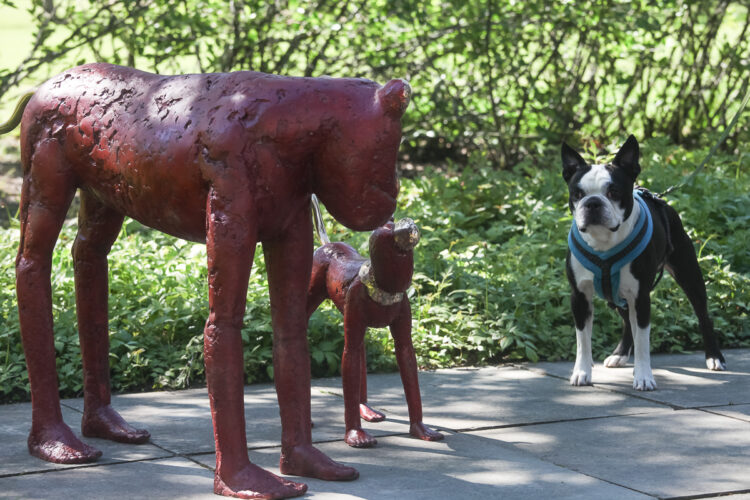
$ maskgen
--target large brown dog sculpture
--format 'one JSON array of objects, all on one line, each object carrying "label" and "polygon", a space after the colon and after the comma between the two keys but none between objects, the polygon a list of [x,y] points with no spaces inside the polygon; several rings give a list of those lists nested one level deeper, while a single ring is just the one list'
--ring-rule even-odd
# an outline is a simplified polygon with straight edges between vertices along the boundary
[{"label": "large brown dog sculpture", "polygon": [[395,210],[398,187],[395,167],[401,134],[400,118],[409,102],[409,85],[397,79],[382,87],[362,79],[292,78],[249,72],[171,76],[161,76],[107,64],[91,64],[71,69],[41,85],[28,104],[22,119],[21,152],[24,173],[20,216],[21,240],[16,266],[20,323],[32,394],[32,425],[28,443],[31,454],[52,462],[79,463],[97,459],[101,453],[80,441],[62,420],[56,375],[50,285],[51,255],[67,210],[77,189],[81,198],[78,234],[73,245],[77,306],[84,374],[83,435],[136,443],[148,440],[148,432],[130,427],[110,405],[108,349],[107,255],[126,215],[170,235],[207,244],[209,313],[205,329],[205,364],[216,446],[215,492],[227,496],[277,498],[302,495],[307,485],[284,480],[250,463],[248,458],[243,397],[243,358],[240,334],[250,271],[257,242],[262,242],[268,272],[274,342],[274,372],[282,425],[280,472],[329,480],[349,480],[359,476],[355,469],[336,463],[312,446],[310,423],[310,366],[306,334],[306,296],[313,250],[309,210],[311,193],[316,193],[337,220],[353,230],[373,230],[387,221]]},{"label": "large brown dog sculpture", "polygon": [[314,198],[314,209],[322,246],[315,251],[307,301],[308,318],[315,311],[323,300],[330,299],[343,315],[345,343],[342,359],[342,377],[345,411],[345,442],[354,447],[373,447],[377,440],[361,427],[360,417],[370,421],[381,421],[386,417],[367,405],[365,334],[368,327],[389,327],[395,344],[395,351],[406,398],[410,423],[410,434],[423,440],[434,441],[442,439],[443,435],[424,425],[415,354],[411,338],[411,312],[409,300],[405,293],[410,285],[413,271],[413,249],[419,240],[419,230],[411,219],[389,222],[374,231],[369,240],[370,260],[365,259],[350,245],[340,242],[329,242],[322,225]]}]

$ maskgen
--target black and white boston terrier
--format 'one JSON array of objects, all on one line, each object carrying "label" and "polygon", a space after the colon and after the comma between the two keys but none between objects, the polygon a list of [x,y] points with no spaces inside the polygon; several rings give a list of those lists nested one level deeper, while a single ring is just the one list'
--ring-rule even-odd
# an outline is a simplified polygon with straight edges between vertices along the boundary
[{"label": "black and white boston terrier", "polygon": [[638,390],[654,390],[656,386],[650,364],[650,293],[665,268],[670,273],[686,294],[697,316],[704,343],[707,367],[711,370],[725,370],[726,366],[708,313],[706,289],[693,245],[676,211],[655,195],[642,188],[635,188],[636,178],[640,172],[638,143],[631,134],[611,163],[588,165],[576,151],[566,144],[562,145],[562,175],[569,188],[569,206],[574,220],[570,231],[566,270],[571,289],[571,305],[575,323],[577,342],[576,362],[569,382],[573,385],[591,385],[593,361],[591,347],[593,316],[593,297],[595,293],[606,299],[618,312],[623,320],[622,338],[616,349],[603,363],[607,367],[625,366],[634,347],[634,388]]}]

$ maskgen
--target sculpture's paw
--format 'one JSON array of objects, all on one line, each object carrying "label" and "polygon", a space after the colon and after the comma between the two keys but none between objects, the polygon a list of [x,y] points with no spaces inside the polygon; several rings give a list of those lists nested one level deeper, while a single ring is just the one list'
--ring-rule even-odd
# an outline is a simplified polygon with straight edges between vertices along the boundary
[{"label": "sculpture's paw", "polygon": [[385,414],[375,410],[365,403],[361,403],[359,406],[360,417],[368,422],[380,422],[385,420],[386,418]]},{"label": "sculpture's paw", "polygon": [[358,478],[359,474],[357,470],[334,461],[311,445],[301,445],[286,449],[282,449],[279,468],[283,474],[301,476],[333,481],[350,481]]},{"label": "sculpture's paw", "polygon": [[574,370],[574,371],[570,378],[570,384],[576,386],[581,386],[592,385],[591,373],[581,370]]},{"label": "sculpture's paw", "polygon": [[85,411],[81,425],[83,436],[101,438],[123,443],[136,444],[142,444],[148,442],[150,434],[147,430],[141,429],[137,429],[129,425],[110,405],[106,405],[95,410]]},{"label": "sculpture's paw", "polygon": [[655,390],[657,386],[652,374],[649,373],[644,375],[638,375],[634,376],[633,388],[640,391],[650,391]]},{"label": "sculpture's paw", "polygon": [[376,446],[377,440],[370,434],[361,428],[359,429],[352,429],[347,431],[345,437],[345,441],[349,446],[357,448],[370,448]]},{"label": "sculpture's paw", "polygon": [[721,358],[716,358],[710,357],[706,359],[706,365],[709,370],[716,371],[722,371],[726,370],[726,362]]},{"label": "sculpture's paw", "polygon": [[410,426],[410,435],[426,441],[438,441],[443,439],[445,437],[441,433],[431,429],[422,422],[412,423]]},{"label": "sculpture's paw", "polygon": [[247,499],[280,499],[296,497],[304,494],[307,490],[307,484],[290,481],[275,475],[253,464],[249,464],[237,473],[229,477],[222,478],[219,472],[215,472],[214,494]]},{"label": "sculpture's paw", "polygon": [[31,455],[50,462],[65,464],[78,464],[96,461],[102,455],[101,451],[84,443],[74,435],[70,428],[65,423],[61,423],[38,430],[32,430],[28,440],[28,448]]},{"label": "sculpture's paw", "polygon": [[603,365],[608,368],[614,368],[627,366],[626,365],[629,359],[629,355],[618,355],[612,354],[603,361]]}]

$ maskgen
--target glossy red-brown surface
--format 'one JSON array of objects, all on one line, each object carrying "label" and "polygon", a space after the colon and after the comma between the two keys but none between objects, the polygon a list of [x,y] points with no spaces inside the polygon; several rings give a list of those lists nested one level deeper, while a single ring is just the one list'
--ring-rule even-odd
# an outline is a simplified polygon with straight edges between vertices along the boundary
[{"label": "glossy red-brown surface", "polygon": [[81,191],[79,230],[73,250],[80,335],[84,369],[85,405],[82,434],[135,443],[148,440],[148,432],[130,427],[110,405],[107,314],[107,255],[126,215],[174,236],[207,243],[210,311],[205,330],[205,363],[217,451],[216,493],[247,498],[282,498],[304,494],[304,484],[286,481],[251,464],[247,457],[243,399],[243,365],[240,330],[245,307],[247,285],[256,244],[262,241],[269,279],[274,335],[274,370],[282,423],[281,472],[332,480],[356,479],[357,471],[329,459],[311,445],[309,359],[306,336],[306,292],[312,263],[312,233],[308,208],[313,191],[341,223],[355,230],[371,230],[386,222],[394,210],[398,188],[395,165],[401,135],[400,118],[408,103],[409,87],[399,79],[381,87],[368,80],[282,77],[250,72],[170,76],[160,76],[102,63],[72,68],[42,85],[29,103],[23,116],[21,140],[24,177],[21,206],[21,242],[16,266],[20,324],[31,384],[33,415],[28,449],[45,460],[69,463],[95,460],[101,453],[81,442],[62,421],[56,380],[50,285],[51,254],[65,215],[76,189]]},{"label": "glossy red-brown surface", "polygon": [[[411,315],[410,304],[406,294],[397,302],[390,304],[379,303],[371,298],[359,274],[361,266],[367,260],[345,243],[335,242],[323,245],[315,251],[307,301],[307,318],[313,313],[324,299],[330,299],[343,314],[345,343],[342,359],[342,378],[345,408],[345,441],[352,447],[373,447],[376,443],[376,439],[362,428],[360,417],[372,422],[383,420],[385,416],[367,406],[366,363],[364,340],[367,327],[388,327],[394,340],[396,356],[405,393],[409,413],[411,434],[424,440],[439,440],[444,436],[423,424],[421,397],[419,389],[416,359],[411,338]],[[388,293],[404,293],[410,285],[413,269],[413,242],[407,245],[398,244],[394,236],[394,222],[389,222],[374,231],[370,239],[370,261],[376,287]]]}]

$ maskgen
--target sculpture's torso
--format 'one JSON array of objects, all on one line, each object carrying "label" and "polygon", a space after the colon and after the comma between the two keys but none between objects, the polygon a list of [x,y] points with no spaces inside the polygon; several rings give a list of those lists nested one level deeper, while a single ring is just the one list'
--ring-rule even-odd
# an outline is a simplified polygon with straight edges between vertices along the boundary
[{"label": "sculpture's torso", "polygon": [[147,225],[178,237],[196,241],[205,241],[206,203],[209,188],[223,182],[223,189],[237,189],[252,197],[253,213],[247,215],[258,220],[258,239],[269,238],[285,226],[288,218],[307,204],[310,191],[309,157],[314,152],[324,115],[306,112],[318,103],[309,98],[309,79],[281,77],[250,72],[169,76],[161,76],[104,64],[93,64],[72,69],[49,81],[38,91],[25,116],[22,141],[29,144],[53,136],[64,145],[65,158],[75,172],[81,187],[93,193],[110,207]]}]

